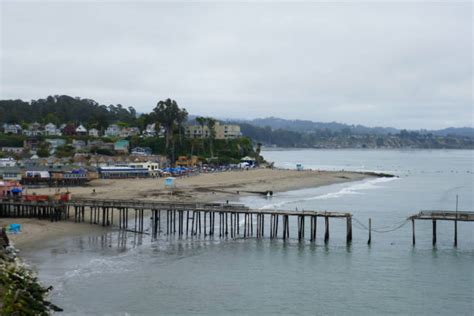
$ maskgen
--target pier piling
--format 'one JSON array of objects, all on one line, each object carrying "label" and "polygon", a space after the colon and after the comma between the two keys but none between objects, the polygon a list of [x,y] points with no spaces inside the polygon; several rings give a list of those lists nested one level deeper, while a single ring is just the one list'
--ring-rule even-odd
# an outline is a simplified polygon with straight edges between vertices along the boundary
[{"label": "pier piling", "polygon": [[371,218],[369,218],[368,223],[368,229],[369,227],[368,232],[369,230],[368,245],[372,244],[371,243],[371,233],[372,229]]},{"label": "pier piling", "polygon": [[325,231],[324,242],[327,243],[329,239],[329,219],[326,215],[325,218]]}]

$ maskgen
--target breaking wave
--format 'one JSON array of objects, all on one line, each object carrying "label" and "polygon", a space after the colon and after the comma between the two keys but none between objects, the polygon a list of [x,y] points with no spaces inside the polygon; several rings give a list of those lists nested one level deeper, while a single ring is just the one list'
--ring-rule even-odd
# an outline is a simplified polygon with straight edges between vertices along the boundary
[{"label": "breaking wave", "polygon": [[395,180],[399,178],[376,178],[378,179],[365,180],[358,182],[353,183],[348,186],[338,190],[338,191],[326,193],[319,195],[302,198],[298,197],[294,199],[290,199],[283,201],[275,203],[267,204],[259,209],[276,209],[285,205],[295,203],[316,200],[322,200],[338,198],[349,195],[365,194],[361,191],[376,189],[380,188],[380,184],[390,182]]}]

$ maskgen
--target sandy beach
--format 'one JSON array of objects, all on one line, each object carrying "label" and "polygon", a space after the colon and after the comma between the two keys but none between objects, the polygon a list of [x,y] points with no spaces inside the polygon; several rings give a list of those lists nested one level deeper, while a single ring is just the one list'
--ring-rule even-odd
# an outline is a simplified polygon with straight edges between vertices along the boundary
[{"label": "sandy beach", "polygon": [[[361,180],[375,176],[362,173],[348,172],[306,171],[259,169],[245,171],[235,171],[203,174],[176,179],[176,188],[172,190],[165,188],[163,178],[147,179],[123,179],[107,180],[103,179],[92,181],[88,186],[68,188],[74,198],[121,199],[134,199],[162,201],[199,201],[206,202],[220,200],[226,200],[233,201],[244,195],[261,194],[260,192],[273,191],[274,196],[281,192],[305,188],[316,187],[338,183]],[[91,225],[83,223],[41,221],[33,219],[15,219],[9,218],[0,220],[0,224],[4,226],[14,223],[22,224],[22,232],[16,235],[12,234],[9,235],[15,246],[22,250],[34,247],[48,240],[69,236],[85,234],[99,233],[105,229],[97,225]],[[39,189],[28,189],[26,193],[51,194],[55,192],[55,188],[43,188]]]},{"label": "sandy beach", "polygon": [[8,233],[8,235],[10,240],[16,248],[22,251],[35,248],[47,241],[59,238],[84,235],[99,234],[108,230],[110,228],[104,228],[99,225],[92,225],[85,223],[76,223],[67,221],[59,222],[52,222],[43,220],[20,218],[5,218],[0,220],[0,225],[5,227],[13,223],[20,224],[21,226],[21,232],[17,234]]},{"label": "sandy beach", "polygon": [[[272,191],[275,193],[305,188],[316,187],[338,183],[361,180],[372,176],[363,173],[349,172],[307,171],[260,169],[255,170],[199,174],[195,176],[176,178],[175,183],[175,188],[171,190],[164,187],[164,178],[140,179],[101,179],[90,182],[88,186],[68,188],[74,198],[121,199],[142,199],[160,201],[194,201],[207,202],[225,199],[233,200],[242,195],[258,194],[258,192]],[[55,193],[55,188],[44,188],[40,189],[28,189],[27,193],[50,194]],[[67,191],[63,187],[62,192]]]}]

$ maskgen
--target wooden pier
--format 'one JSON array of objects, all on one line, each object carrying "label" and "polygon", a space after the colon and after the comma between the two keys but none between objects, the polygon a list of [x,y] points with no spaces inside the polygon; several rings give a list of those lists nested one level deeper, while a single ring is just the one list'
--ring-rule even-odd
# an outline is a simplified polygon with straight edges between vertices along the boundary
[{"label": "wooden pier", "polygon": [[433,245],[436,245],[437,239],[437,221],[454,221],[454,246],[457,246],[458,242],[457,233],[458,232],[457,227],[458,221],[467,221],[465,222],[474,221],[474,212],[456,211],[444,211],[440,210],[438,211],[421,211],[417,214],[409,217],[408,219],[412,221],[412,242],[414,246],[416,242],[415,237],[415,220],[432,220],[432,241]]},{"label": "wooden pier", "polygon": [[[0,201],[0,217],[35,217],[54,220],[69,219],[79,222],[85,222],[107,226],[115,226],[122,230],[132,231],[138,233],[147,233],[147,229],[144,224],[144,218],[150,216],[150,233],[154,239],[160,234],[180,236],[195,236],[227,238],[281,238],[285,240],[290,238],[290,218],[294,218],[297,223],[296,238],[301,241],[307,238],[312,242],[316,241],[318,218],[324,218],[325,228],[323,241],[328,242],[330,236],[329,227],[329,219],[346,219],[346,240],[349,244],[352,240],[352,214],[343,212],[291,211],[279,210],[251,209],[241,204],[215,203],[186,203],[120,200],[109,200],[81,199],[64,203],[52,202]],[[305,231],[309,227],[309,234]]]},{"label": "wooden pier", "polygon": [[30,218],[45,219],[53,221],[58,221],[66,219],[67,210],[67,206],[63,203],[54,201],[44,202],[21,201],[9,200],[0,200],[0,218],[6,218],[10,217],[17,218]]},{"label": "wooden pier", "polygon": [[[117,227],[120,231],[129,231],[141,234],[149,234],[155,239],[160,235],[194,238],[198,237],[241,238],[268,238],[272,239],[281,238],[285,240],[292,239],[316,241],[318,219],[324,219],[324,227],[323,238],[324,242],[328,242],[330,237],[330,219],[341,219],[346,221],[346,243],[352,243],[352,225],[353,217],[351,213],[343,212],[298,211],[261,209],[251,209],[241,204],[217,203],[190,203],[125,200],[77,199],[69,202],[50,201],[0,200],[0,217],[23,217],[43,219],[54,221],[69,220],[79,223],[86,223]],[[412,241],[415,245],[415,220],[431,220],[433,224],[433,246],[437,241],[437,221],[454,221],[454,245],[457,246],[457,221],[474,221],[474,212],[436,211],[422,211],[417,214],[410,216],[407,220],[412,222]],[[373,230],[380,233],[393,231],[402,228],[406,221],[400,225],[387,231]],[[294,233],[290,235],[290,223],[290,219],[297,225]],[[372,223],[370,219],[368,229],[370,245],[372,238]],[[145,225],[146,217],[150,221]]]}]

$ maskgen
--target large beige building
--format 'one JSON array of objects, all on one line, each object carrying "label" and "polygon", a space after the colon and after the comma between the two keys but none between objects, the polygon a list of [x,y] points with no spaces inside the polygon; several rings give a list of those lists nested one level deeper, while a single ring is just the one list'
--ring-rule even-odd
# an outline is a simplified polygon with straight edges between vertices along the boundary
[{"label": "large beige building", "polygon": [[[215,131],[216,139],[235,139],[241,136],[240,125],[222,125],[217,121],[214,129]],[[210,129],[206,126],[202,127],[201,125],[190,125],[186,127],[186,136],[189,138],[206,138],[210,137]]]}]

